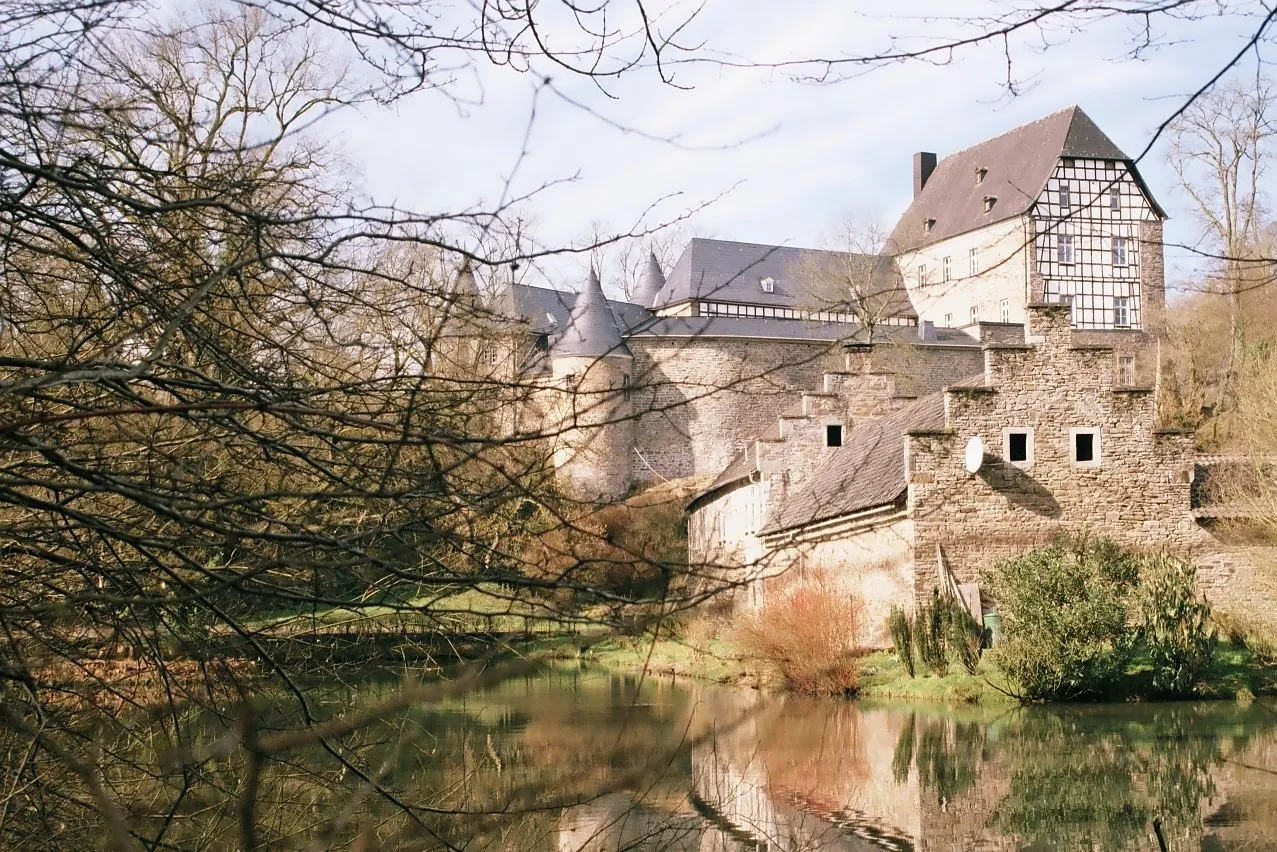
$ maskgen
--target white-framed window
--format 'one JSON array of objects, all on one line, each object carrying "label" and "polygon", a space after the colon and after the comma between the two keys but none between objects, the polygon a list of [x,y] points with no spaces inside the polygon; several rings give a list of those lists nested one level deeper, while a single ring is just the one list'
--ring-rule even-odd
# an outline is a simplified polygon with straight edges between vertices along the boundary
[{"label": "white-framed window", "polygon": [[775,279],[771,277],[762,277],[759,282],[762,291],[766,293],[774,293]]},{"label": "white-framed window", "polygon": [[946,313],[944,316],[943,326],[947,328],[953,328],[953,313]]},{"label": "white-framed window", "polygon": [[928,268],[926,264],[919,264],[918,269],[918,283],[920,287],[925,287],[929,284],[928,275]]},{"label": "white-framed window", "polygon": [[1074,239],[1073,235],[1067,234],[1057,234],[1057,261],[1062,264],[1074,264]]},{"label": "white-framed window", "polygon": [[1113,297],[1113,323],[1116,328],[1130,328],[1130,302],[1129,297]]},{"label": "white-framed window", "polygon": [[1117,357],[1117,385],[1127,387],[1134,385],[1135,375],[1135,356],[1127,354],[1119,354]]},{"label": "white-framed window", "polygon": [[1121,193],[1120,186],[1111,186],[1108,192],[1109,196],[1109,206],[1111,210],[1120,211],[1121,207]]},{"label": "white-framed window", "polygon": [[950,256],[945,256],[942,261],[942,281],[946,283],[950,281],[952,276],[952,265]]},{"label": "white-framed window", "polygon": [[1069,185],[1065,184],[1060,186],[1059,191],[1059,206],[1062,214],[1068,214],[1071,210],[1071,194]]},{"label": "white-framed window", "polygon": [[970,322],[975,323],[979,321],[979,308],[976,304],[970,307]]},{"label": "white-framed window", "polygon": [[1010,303],[1009,299],[1001,299],[999,303],[999,320],[1003,323],[1010,323]]},{"label": "white-framed window", "polygon": [[1008,463],[1021,468],[1028,468],[1032,466],[1034,458],[1034,431],[1032,427],[1009,427],[1003,429],[1003,457]]},{"label": "white-framed window", "polygon": [[833,423],[825,425],[825,443],[826,447],[838,447],[842,446],[843,440],[843,428],[842,424]]},{"label": "white-framed window", "polygon": [[1124,237],[1113,237],[1111,246],[1112,264],[1115,267],[1122,267],[1126,266],[1128,262],[1127,249],[1127,239]]},{"label": "white-framed window", "polygon": [[1070,429],[1070,458],[1075,467],[1099,467],[1101,460],[1101,437],[1099,428],[1086,427]]},{"label": "white-framed window", "polygon": [[980,268],[979,247],[974,247],[969,249],[969,275],[973,277],[979,274]]}]

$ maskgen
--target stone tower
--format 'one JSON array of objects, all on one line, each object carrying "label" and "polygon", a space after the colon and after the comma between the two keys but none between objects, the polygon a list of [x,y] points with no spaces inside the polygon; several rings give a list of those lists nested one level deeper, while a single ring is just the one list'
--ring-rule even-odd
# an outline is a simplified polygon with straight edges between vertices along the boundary
[{"label": "stone tower", "polygon": [[576,300],[565,328],[549,351],[556,394],[552,433],[555,442],[554,463],[559,488],[568,496],[585,501],[610,501],[625,495],[630,485],[634,438],[630,386],[633,376],[633,357],[623,338],[594,270]]}]

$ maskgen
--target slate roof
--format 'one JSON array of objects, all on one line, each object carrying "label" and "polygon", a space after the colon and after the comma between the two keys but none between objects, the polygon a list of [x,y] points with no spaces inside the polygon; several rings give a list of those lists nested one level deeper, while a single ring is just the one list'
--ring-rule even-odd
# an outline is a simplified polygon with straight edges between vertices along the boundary
[{"label": "slate roof", "polygon": [[762,532],[767,534],[893,503],[902,497],[907,488],[904,463],[904,434],[910,431],[943,429],[944,425],[944,392],[937,392],[921,398],[889,414],[854,426],[841,447],[837,448],[806,484],[773,510]]},{"label": "slate roof", "polygon": [[[565,328],[577,297],[576,293],[513,283],[503,295],[503,313],[510,319],[526,322],[536,331],[551,332]],[[616,300],[607,300],[617,326],[623,330],[637,326],[651,317],[651,313],[639,305]]]},{"label": "slate roof", "polygon": [[649,253],[649,257],[641,274],[637,291],[634,295],[634,302],[646,308],[651,308],[655,303],[657,297],[666,284],[666,278],[654,253]]},{"label": "slate roof", "polygon": [[581,292],[577,296],[563,330],[551,344],[550,356],[586,356],[599,357],[611,355],[633,357],[623,339],[615,317],[603,292],[597,275],[592,268]]},{"label": "slate roof", "polygon": [[[695,338],[700,337],[732,337],[760,339],[827,341],[861,341],[862,333],[860,325],[844,323],[828,323],[791,319],[721,316],[700,316],[690,317],[658,316],[631,330],[627,337]],[[875,328],[875,339],[881,342],[906,339],[911,342],[918,342],[919,327],[880,325]],[[928,342],[937,344],[979,346],[980,342],[965,331],[958,329],[935,328],[936,339]]]},{"label": "slate roof", "polygon": [[[653,303],[654,307],[668,306],[691,300],[708,300],[782,307],[804,307],[812,304],[810,272],[849,254],[822,250],[697,238],[693,238],[671,271],[665,285]],[[873,261],[881,270],[885,280],[895,274],[894,262],[886,256],[850,255]],[[762,278],[773,278],[774,292],[766,293],[759,284]],[[899,311],[912,316],[912,307],[905,296]]]},{"label": "slate roof", "polygon": [[[920,194],[913,200],[893,231],[887,245],[893,253],[910,250],[1025,213],[1038,198],[1061,157],[1072,157],[1124,161],[1152,201],[1132,162],[1078,106],[1070,107],[948,156],[939,161]],[[997,200],[991,213],[984,212],[984,197],[993,195]],[[976,183],[976,169],[988,169],[984,182]],[[930,232],[925,231],[924,219],[935,220]],[[1155,201],[1151,202],[1160,215],[1164,215]]]}]

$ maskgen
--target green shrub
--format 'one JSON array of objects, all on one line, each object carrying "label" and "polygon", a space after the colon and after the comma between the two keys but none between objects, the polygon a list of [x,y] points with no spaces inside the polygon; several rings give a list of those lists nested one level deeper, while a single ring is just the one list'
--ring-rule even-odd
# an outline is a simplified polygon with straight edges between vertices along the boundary
[{"label": "green shrub", "polygon": [[1128,628],[1128,603],[1138,579],[1138,561],[1110,542],[1084,535],[1058,537],[1052,544],[1002,561],[984,576],[985,583],[1003,615],[1003,640],[991,651],[994,662],[1018,688],[1022,698],[1064,700],[1102,693],[1122,675],[1132,652],[1131,632]]},{"label": "green shrub", "polygon": [[913,624],[903,610],[898,607],[892,607],[888,621],[889,630],[896,653],[911,678],[915,677],[916,672],[913,642]]},{"label": "green shrub", "polygon": [[1138,635],[1153,665],[1153,687],[1159,693],[1178,696],[1191,694],[1194,686],[1213,661],[1217,638],[1211,623],[1211,607],[1204,597],[1198,597],[1196,589],[1196,571],[1192,562],[1162,553],[1142,559],[1138,607]]},{"label": "green shrub", "polygon": [[979,664],[981,647],[983,640],[983,626],[977,623],[963,603],[954,597],[945,600],[946,612],[947,642],[951,654],[968,674],[975,674]]},{"label": "green shrub", "polygon": [[931,600],[920,607],[914,624],[914,640],[919,658],[930,672],[940,678],[948,674],[948,645],[947,609],[937,590],[933,589]]}]

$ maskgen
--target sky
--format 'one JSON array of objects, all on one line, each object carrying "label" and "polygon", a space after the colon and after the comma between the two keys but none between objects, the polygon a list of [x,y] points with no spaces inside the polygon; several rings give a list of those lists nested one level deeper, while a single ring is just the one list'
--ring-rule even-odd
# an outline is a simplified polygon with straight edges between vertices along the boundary
[{"label": "sky", "polygon": [[[836,83],[820,84],[796,78],[810,69],[741,68],[702,63],[675,65],[675,84],[662,83],[653,67],[639,67],[603,87],[548,64],[524,74],[482,63],[458,72],[447,89],[422,92],[387,107],[366,107],[340,118],[336,131],[371,197],[417,210],[465,210],[493,204],[506,192],[533,196],[519,207],[541,244],[557,246],[585,239],[595,222],[619,231],[689,215],[684,232],[750,242],[834,248],[830,235],[849,218],[890,228],[911,199],[911,154],[925,149],[942,156],[1071,105],[1080,105],[1131,158],[1142,153],[1160,124],[1244,45],[1259,21],[1251,15],[1153,20],[1154,46],[1133,59],[1142,19],[1061,20],[1047,30],[957,51],[942,61],[912,61],[871,67]],[[696,55],[755,61],[874,53],[892,41],[918,47],[980,27],[979,16],[1012,7],[1006,0],[858,2],[830,0],[709,0],[683,39],[700,45]],[[1200,233],[1165,158],[1165,144],[1155,144],[1138,164],[1154,194],[1171,215],[1166,234],[1168,243],[1194,243]],[[588,260],[578,255],[542,263],[536,273],[560,288],[573,289],[583,280]],[[1174,283],[1193,273],[1192,254],[1167,247],[1168,282]],[[1248,56],[1233,76],[1253,79],[1257,60]],[[685,8],[676,0],[659,26]],[[1008,51],[1016,91],[1007,91]],[[547,75],[555,91],[537,85]]]}]

